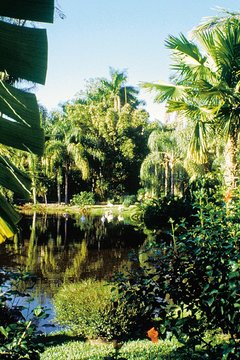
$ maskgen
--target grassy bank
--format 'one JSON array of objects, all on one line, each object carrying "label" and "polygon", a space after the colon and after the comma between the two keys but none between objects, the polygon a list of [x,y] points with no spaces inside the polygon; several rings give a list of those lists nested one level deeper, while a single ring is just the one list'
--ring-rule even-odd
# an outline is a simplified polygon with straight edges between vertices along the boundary
[{"label": "grassy bank", "polygon": [[93,343],[85,342],[71,336],[63,335],[52,335],[47,338],[49,342],[46,347],[45,351],[40,355],[40,360],[118,360],[191,360],[197,360],[210,359],[219,360],[223,357],[217,352],[218,345],[223,345],[227,343],[227,338],[219,335],[208,339],[216,347],[209,352],[206,348],[198,346],[193,349],[186,349],[176,340],[160,340],[156,343],[152,343],[151,341],[146,339],[144,340],[130,341],[120,344],[120,348],[117,350],[113,343],[104,343],[96,341]]},{"label": "grassy bank", "polygon": [[164,360],[177,359],[177,357],[172,357],[179,345],[175,342],[171,341],[160,341],[156,344],[153,343],[147,340],[125,342],[119,350],[115,350],[114,345],[110,343],[111,344],[96,343],[92,344],[81,341],[73,340],[74,341],[69,340],[62,343],[63,344],[49,346],[41,356],[41,360],[99,360],[110,359],[145,360],[157,360],[155,359]]},{"label": "grassy bank", "polygon": [[115,217],[121,216],[125,218],[131,218],[138,210],[138,205],[131,205],[127,207],[122,205],[109,205],[105,204],[95,205],[88,205],[81,207],[62,204],[40,204],[34,205],[29,203],[17,207],[18,211],[24,214],[31,214],[35,212],[42,214],[68,214],[72,215],[73,214],[97,216],[102,216],[108,213],[110,213]]}]

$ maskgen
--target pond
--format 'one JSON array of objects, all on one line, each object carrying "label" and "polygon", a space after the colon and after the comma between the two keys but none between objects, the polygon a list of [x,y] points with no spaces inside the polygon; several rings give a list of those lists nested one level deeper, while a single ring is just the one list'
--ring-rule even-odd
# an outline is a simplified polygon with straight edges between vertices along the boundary
[{"label": "pond", "polygon": [[145,239],[143,232],[122,218],[115,218],[111,216],[94,217],[81,215],[42,215],[34,213],[33,215],[24,215],[19,225],[19,234],[12,240],[6,241],[0,245],[0,267],[15,270],[27,271],[37,276],[36,286],[31,290],[34,301],[31,306],[47,306],[50,314],[49,321],[53,320],[54,314],[52,303],[52,298],[63,283],[75,282],[88,278],[108,280],[118,271],[126,267],[131,267],[129,256],[130,251],[139,248],[143,243]]}]

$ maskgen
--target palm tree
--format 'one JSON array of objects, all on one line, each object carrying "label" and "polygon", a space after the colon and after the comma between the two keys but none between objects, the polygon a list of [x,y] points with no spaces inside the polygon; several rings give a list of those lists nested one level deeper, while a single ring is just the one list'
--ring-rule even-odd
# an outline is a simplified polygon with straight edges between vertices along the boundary
[{"label": "palm tree", "polygon": [[63,159],[64,159],[66,155],[65,146],[63,142],[59,140],[52,138],[53,139],[49,139],[46,143],[44,154],[42,161],[43,163],[43,169],[44,169],[47,176],[51,178],[55,178],[56,179],[57,189],[57,201],[59,205],[61,202],[61,187],[63,178],[62,177],[62,167]]},{"label": "palm tree", "polygon": [[129,104],[133,108],[137,108],[141,102],[137,98],[139,91],[135,87],[127,85],[127,75],[126,71],[122,71],[116,70],[110,67],[110,80],[103,78],[96,79],[95,81],[89,81],[88,86],[85,96],[87,102],[92,102],[97,103],[104,102],[107,107],[113,107],[115,111],[120,112],[123,105]]},{"label": "palm tree", "polygon": [[60,187],[63,181],[63,177],[64,175],[65,203],[68,204],[68,187],[69,173],[70,169],[76,168],[81,171],[82,179],[85,180],[89,178],[89,164],[85,154],[85,150],[81,142],[81,130],[75,127],[70,118],[66,118],[63,114],[55,113],[52,120],[53,121],[48,130],[50,135],[49,139],[46,143],[44,157],[45,168],[48,176],[55,175],[57,182],[58,203],[61,203],[61,194]]},{"label": "palm tree", "polygon": [[[40,126],[40,119],[38,106],[35,95],[29,93],[16,88],[10,85],[7,80],[9,78],[15,78],[44,84],[46,75],[47,65],[47,38],[45,29],[29,28],[20,26],[0,21],[0,48],[1,52],[0,63],[0,73],[5,75],[1,76],[0,85],[0,124],[1,128],[0,137],[0,143],[7,146],[41,155],[43,153],[44,137],[43,131]],[[49,0],[42,2],[30,2],[26,0],[13,0],[11,1],[2,1],[0,9],[0,16],[4,16],[13,18],[44,22],[53,22],[54,0]],[[1,158],[2,162],[0,184],[13,190],[16,184],[20,192],[25,196],[29,188],[29,181],[25,179],[21,172],[6,158]],[[3,237],[7,237],[16,230],[15,224],[20,218],[1,195],[0,197],[0,233]],[[6,178],[8,178],[8,184],[6,184]]]},{"label": "palm tree", "polygon": [[230,15],[218,21],[212,26],[208,23],[196,29],[193,33],[193,40],[189,40],[182,34],[178,37],[170,36],[166,42],[166,46],[173,51],[173,70],[172,83],[168,84],[162,83],[144,83],[144,87],[157,92],[156,102],[167,102],[167,108],[169,112],[176,112],[195,123],[192,138],[189,148],[190,155],[195,161],[203,163],[208,161],[208,137],[214,137],[219,132],[226,138],[225,155],[225,183],[229,186],[236,186],[238,175],[237,150],[240,125],[240,42],[239,17]]},{"label": "palm tree", "polygon": [[183,183],[186,179],[187,173],[183,165],[184,154],[179,147],[176,136],[176,132],[166,126],[162,126],[162,129],[154,130],[150,135],[148,141],[148,145],[150,152],[144,160],[141,166],[140,175],[141,181],[150,193],[150,197],[158,197],[161,193],[165,195],[174,195],[177,187],[180,189],[184,188]]}]

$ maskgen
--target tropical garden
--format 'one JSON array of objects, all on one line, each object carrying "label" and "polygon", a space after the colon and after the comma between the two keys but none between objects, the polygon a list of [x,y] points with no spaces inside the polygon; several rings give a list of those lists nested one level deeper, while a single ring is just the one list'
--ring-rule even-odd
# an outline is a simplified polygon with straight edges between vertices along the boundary
[{"label": "tropical garden", "polygon": [[[172,55],[170,83],[142,83],[141,86],[154,94],[156,102],[164,102],[169,116],[166,122],[151,121],[139,96],[139,89],[128,85],[127,71],[110,68],[109,77],[90,79],[73,100],[63,103],[58,111],[50,113],[37,103],[36,97],[27,88],[27,82],[45,84],[47,61],[47,32],[34,26],[32,22],[53,22],[54,0],[36,1],[3,1],[0,12],[0,46],[3,50],[0,62],[0,186],[0,244],[13,242],[16,250],[21,212],[34,210],[28,253],[28,272],[10,270],[4,265],[0,273],[0,359],[7,359],[188,359],[240,359],[240,271],[239,248],[240,233],[239,160],[240,98],[240,45],[239,14],[225,11],[222,15],[206,21],[193,30],[190,38],[183,34],[167,37],[166,44]],[[47,319],[47,310],[39,305],[27,311],[28,291],[34,286],[34,266],[39,261],[36,249],[36,212],[63,212],[67,223],[69,213],[81,214],[81,232],[87,217],[97,209],[102,216],[107,209],[108,220],[117,212],[119,217],[128,216],[134,227],[143,231],[144,239],[139,247],[132,251],[126,265],[107,279],[72,279],[80,270],[93,237],[92,230],[88,227],[82,243],[69,255],[73,257],[72,267],[64,275],[60,286],[53,299],[57,322],[63,329],[46,334],[40,333],[37,324],[40,319]],[[46,278],[52,276],[61,261],[54,265],[54,247],[50,252],[45,252],[41,265]],[[99,218],[97,243],[105,230]],[[65,281],[66,274],[71,281]]]}]

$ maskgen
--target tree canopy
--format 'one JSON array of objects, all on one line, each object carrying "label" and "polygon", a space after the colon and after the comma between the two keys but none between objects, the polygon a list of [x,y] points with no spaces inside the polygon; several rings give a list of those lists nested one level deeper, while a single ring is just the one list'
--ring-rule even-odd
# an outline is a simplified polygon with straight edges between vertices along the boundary
[{"label": "tree canopy", "polygon": [[156,83],[144,83],[144,87],[157,93],[155,100],[159,102],[166,102],[168,111],[175,112],[194,123],[194,127],[189,148],[190,155],[196,162],[203,163],[208,161],[209,152],[208,139],[219,133],[226,139],[225,154],[225,184],[235,187],[238,177],[237,149],[240,125],[240,111],[239,106],[240,94],[239,90],[240,50],[239,16],[227,14],[221,21],[209,22],[203,24],[193,32],[193,39],[188,39],[181,33],[179,37],[171,36],[166,40],[166,47],[172,51],[173,62],[172,66],[173,74],[171,78],[172,82],[168,84],[162,82]]}]

